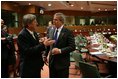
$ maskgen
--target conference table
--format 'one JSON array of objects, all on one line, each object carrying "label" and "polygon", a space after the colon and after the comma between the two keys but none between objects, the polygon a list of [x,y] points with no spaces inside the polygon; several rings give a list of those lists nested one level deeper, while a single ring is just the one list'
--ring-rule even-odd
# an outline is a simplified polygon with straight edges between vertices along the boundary
[{"label": "conference table", "polygon": [[109,52],[111,53],[107,52],[104,52],[100,49],[99,48],[100,45],[98,44],[91,44],[93,45],[88,45],[87,48],[89,50],[89,54],[92,56],[96,57],[103,61],[105,63],[107,63],[107,67],[109,71],[109,74],[113,75],[112,76],[112,78],[116,78],[117,76],[117,56],[116,52],[115,55],[113,51]]}]

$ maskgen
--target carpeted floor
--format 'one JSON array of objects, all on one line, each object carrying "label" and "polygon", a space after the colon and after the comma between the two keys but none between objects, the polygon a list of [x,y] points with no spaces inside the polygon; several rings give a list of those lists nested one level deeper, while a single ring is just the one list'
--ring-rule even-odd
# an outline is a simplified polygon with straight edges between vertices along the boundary
[{"label": "carpeted floor", "polygon": [[[81,78],[80,71],[81,70],[76,69],[75,66],[75,62],[71,62],[71,64],[69,70],[69,78]],[[41,72],[41,78],[49,78],[49,71],[48,66],[45,65],[43,68],[43,70]]]},{"label": "carpeted floor", "polygon": [[[76,68],[75,67],[75,62],[71,62],[70,64],[69,73],[69,78],[82,78],[82,75],[80,74],[80,70]],[[41,78],[49,78],[49,70],[48,66],[44,65],[43,70],[41,72]],[[102,73],[108,73],[108,71],[105,66],[104,64],[98,64],[99,66],[99,72]],[[11,73],[10,78],[13,78],[13,73]],[[17,77],[15,78],[19,78],[21,77]]]}]

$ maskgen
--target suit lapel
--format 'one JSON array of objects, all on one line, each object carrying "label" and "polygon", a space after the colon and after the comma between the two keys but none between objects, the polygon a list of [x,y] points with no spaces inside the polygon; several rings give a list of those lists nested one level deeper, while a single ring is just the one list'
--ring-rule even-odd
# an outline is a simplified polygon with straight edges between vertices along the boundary
[{"label": "suit lapel", "polygon": [[[34,43],[36,43],[36,41],[33,37],[28,31],[26,28],[25,30],[27,34],[27,37],[29,37],[29,41],[30,40]],[[35,37],[36,37],[36,36],[35,35]]]},{"label": "suit lapel", "polygon": [[39,38],[36,32],[34,32],[34,35],[36,39],[35,39],[38,43],[39,39]]},{"label": "suit lapel", "polygon": [[[65,31],[63,27],[58,38],[58,40],[56,44],[51,45],[50,50],[52,50],[52,48],[56,46],[59,42],[60,40],[64,40],[61,38],[65,35],[64,34]],[[53,59],[55,55],[52,55],[50,52],[50,65],[51,65],[54,59]],[[55,28],[52,34],[52,37],[54,37],[54,36]]]},{"label": "suit lapel", "polygon": [[62,29],[58,38],[57,44],[60,40],[62,40],[62,38],[64,35],[64,28],[62,28]]}]

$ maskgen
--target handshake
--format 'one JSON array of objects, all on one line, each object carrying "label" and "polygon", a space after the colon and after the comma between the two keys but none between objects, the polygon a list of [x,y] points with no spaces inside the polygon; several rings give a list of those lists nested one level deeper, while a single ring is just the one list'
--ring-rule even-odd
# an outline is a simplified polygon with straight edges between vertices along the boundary
[{"label": "handshake", "polygon": [[55,43],[55,40],[51,40],[50,38],[44,37],[42,38],[40,38],[39,42],[41,42],[46,46],[47,46],[51,45]]}]

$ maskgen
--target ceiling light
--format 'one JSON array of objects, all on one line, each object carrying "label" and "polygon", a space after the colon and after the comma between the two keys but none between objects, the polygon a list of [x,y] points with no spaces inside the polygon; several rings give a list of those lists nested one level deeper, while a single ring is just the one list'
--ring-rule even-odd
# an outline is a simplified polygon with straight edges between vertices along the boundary
[{"label": "ceiling light", "polygon": [[52,4],[48,4],[48,6],[52,6]]},{"label": "ceiling light", "polygon": [[116,10],[116,8],[113,9]]},{"label": "ceiling light", "polygon": [[102,9],[99,8],[98,10],[100,11]]},{"label": "ceiling light", "polygon": [[104,10],[107,11],[107,9]]},{"label": "ceiling light", "polygon": [[28,3],[28,5],[31,5],[31,3]]},{"label": "ceiling light", "polygon": [[71,7],[75,6],[71,4]]},{"label": "ceiling light", "polygon": [[83,7],[80,8],[83,9]]}]

